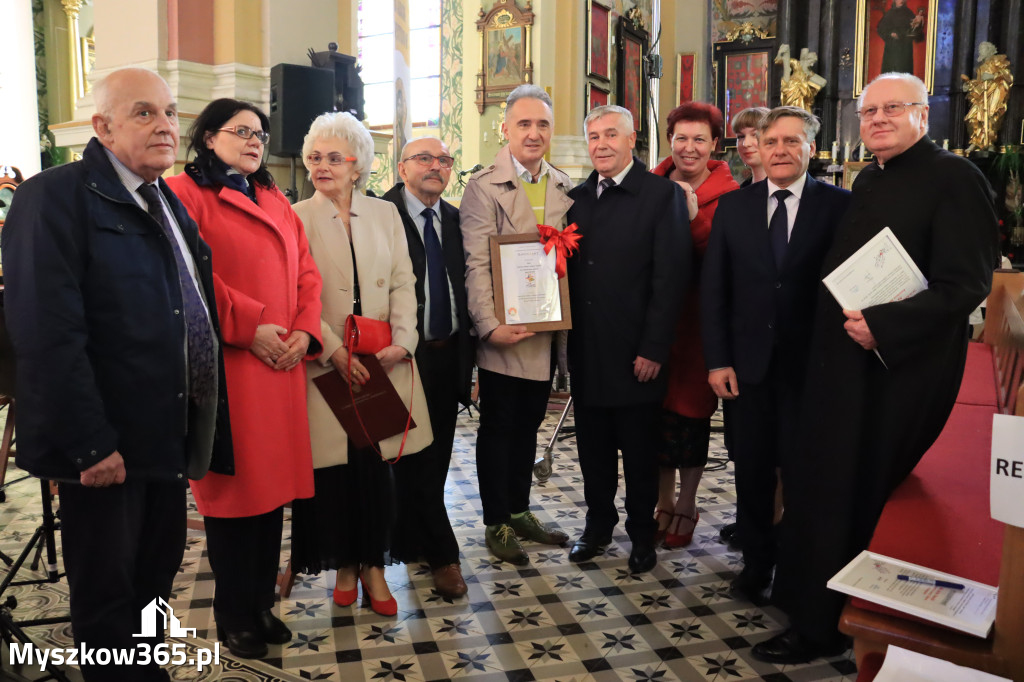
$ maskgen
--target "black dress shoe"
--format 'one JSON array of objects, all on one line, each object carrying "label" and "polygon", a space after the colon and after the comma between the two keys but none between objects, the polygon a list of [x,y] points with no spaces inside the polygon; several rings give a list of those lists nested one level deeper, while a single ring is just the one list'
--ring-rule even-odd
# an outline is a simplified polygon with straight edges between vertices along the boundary
[{"label": "black dress shoe", "polygon": [[770,599],[771,574],[761,575],[744,570],[730,583],[730,592],[735,597],[749,602],[757,606],[763,606],[769,603]]},{"label": "black dress shoe", "polygon": [[259,613],[258,618],[259,631],[262,637],[263,641],[269,644],[283,644],[292,640],[292,633],[288,627],[268,609]]},{"label": "black dress shoe", "polygon": [[649,571],[657,564],[657,557],[655,548],[653,544],[643,543],[634,543],[628,562],[629,570],[634,574],[644,573]]},{"label": "black dress shoe", "polygon": [[734,551],[742,550],[741,537],[738,528],[738,522],[724,525],[720,531],[719,539],[722,544],[725,544]]},{"label": "black dress shoe", "polygon": [[611,543],[611,539],[610,535],[600,536],[596,533],[589,533],[586,530],[576,542],[575,542],[569,554],[569,561],[576,563],[588,561],[601,553],[605,547]]},{"label": "black dress shoe", "polygon": [[753,657],[759,661],[776,664],[801,664],[820,658],[827,658],[837,656],[843,653],[847,648],[845,643],[841,641],[833,644],[823,644],[810,641],[791,628],[784,632],[754,646],[751,651]]},{"label": "black dress shoe", "polygon": [[226,630],[222,625],[217,625],[217,638],[226,645],[231,654],[239,658],[248,659],[255,659],[267,657],[268,647],[259,633],[247,630]]}]

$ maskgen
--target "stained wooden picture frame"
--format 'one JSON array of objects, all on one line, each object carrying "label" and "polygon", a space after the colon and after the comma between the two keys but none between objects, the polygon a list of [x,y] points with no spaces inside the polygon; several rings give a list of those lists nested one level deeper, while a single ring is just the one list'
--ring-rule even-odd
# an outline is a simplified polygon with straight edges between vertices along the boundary
[{"label": "stained wooden picture frame", "polygon": [[635,28],[630,20],[621,17],[617,26],[617,49],[618,53],[616,103],[630,111],[634,119],[634,125],[637,135],[637,146],[646,148],[649,133],[647,120],[648,102],[648,85],[644,73],[644,61],[648,51],[648,36],[646,32]]},{"label": "stained wooden picture frame", "polygon": [[516,324],[525,326],[528,331],[552,331],[572,328],[568,281],[568,275],[557,280],[560,316],[558,320],[525,323],[514,320],[510,321],[506,312],[514,303],[506,300],[506,289],[502,263],[502,248],[508,245],[525,244],[536,244],[541,247],[538,234],[512,234],[508,235],[491,235],[490,242],[492,285],[496,318],[502,324]]}]

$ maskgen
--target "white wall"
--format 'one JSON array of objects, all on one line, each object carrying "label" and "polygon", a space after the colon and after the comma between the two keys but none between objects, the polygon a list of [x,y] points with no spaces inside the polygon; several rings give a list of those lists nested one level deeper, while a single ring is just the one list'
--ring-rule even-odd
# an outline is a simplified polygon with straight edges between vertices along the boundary
[{"label": "white wall", "polygon": [[0,44],[3,48],[3,57],[0,61],[0,111],[0,165],[9,165],[18,167],[26,178],[40,171],[40,160],[37,101],[31,3],[27,1],[5,4],[3,18],[0,22]]}]

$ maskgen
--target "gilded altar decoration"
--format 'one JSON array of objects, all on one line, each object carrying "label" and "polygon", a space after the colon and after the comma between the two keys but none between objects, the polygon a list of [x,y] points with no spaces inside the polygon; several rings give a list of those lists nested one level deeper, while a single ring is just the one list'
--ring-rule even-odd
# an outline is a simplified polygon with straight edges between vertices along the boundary
[{"label": "gilded altar decoration", "polygon": [[780,103],[784,106],[794,106],[812,112],[814,100],[817,94],[828,82],[812,70],[817,61],[817,54],[809,51],[806,47],[801,49],[799,60],[791,58],[789,44],[781,44],[775,63],[783,65],[783,74],[781,82]]},{"label": "gilded altar decoration", "polygon": [[1013,81],[1009,60],[1006,55],[998,54],[995,44],[985,41],[980,44],[978,51],[978,65],[975,79],[969,79],[967,75],[961,75],[964,92],[971,107],[964,118],[970,133],[970,145],[967,151],[993,149],[1000,131],[1007,108],[1007,101]]}]

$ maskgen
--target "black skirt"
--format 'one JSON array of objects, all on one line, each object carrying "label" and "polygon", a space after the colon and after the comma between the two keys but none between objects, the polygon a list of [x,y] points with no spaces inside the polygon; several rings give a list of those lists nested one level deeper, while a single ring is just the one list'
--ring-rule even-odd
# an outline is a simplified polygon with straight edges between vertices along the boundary
[{"label": "black skirt", "polygon": [[658,454],[659,465],[666,468],[680,468],[703,467],[708,463],[711,418],[692,418],[683,416],[669,410],[662,410],[660,448]]},{"label": "black skirt", "polygon": [[320,571],[355,565],[382,567],[391,563],[388,553],[394,520],[394,485],[391,467],[372,448],[356,449],[349,440],[348,464],[314,470],[315,498],[294,501],[292,512],[292,569],[296,573],[317,575]]}]

